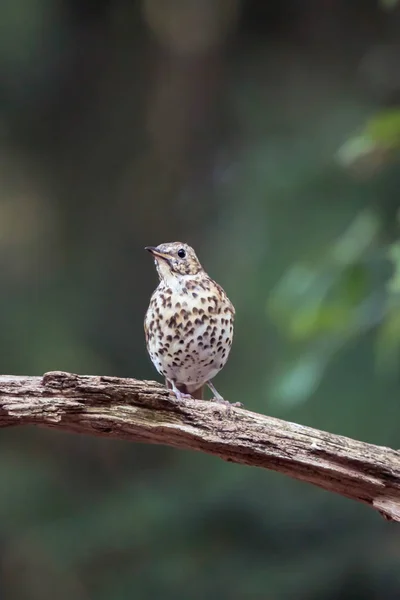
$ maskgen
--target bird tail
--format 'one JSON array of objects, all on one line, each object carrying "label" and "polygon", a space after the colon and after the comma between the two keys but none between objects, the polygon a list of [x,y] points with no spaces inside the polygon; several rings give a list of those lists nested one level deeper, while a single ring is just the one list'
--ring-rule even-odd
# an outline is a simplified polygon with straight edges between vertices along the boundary
[{"label": "bird tail", "polygon": [[[186,385],[182,384],[176,384],[176,386],[181,393],[186,394],[190,394],[194,399],[198,399],[203,400],[204,398],[204,387],[203,385],[197,389],[193,391],[189,392]],[[172,386],[170,382],[166,379],[166,386],[170,389],[172,389]]]}]

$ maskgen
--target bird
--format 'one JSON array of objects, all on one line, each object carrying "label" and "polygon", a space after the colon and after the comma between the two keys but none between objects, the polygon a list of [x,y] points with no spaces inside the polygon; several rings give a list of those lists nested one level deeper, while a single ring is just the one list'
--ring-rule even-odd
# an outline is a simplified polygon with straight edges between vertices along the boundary
[{"label": "bird", "polygon": [[171,242],[145,248],[153,257],[159,278],[159,284],[152,295],[144,322],[144,327],[147,349],[154,366],[161,375],[165,377],[167,387],[171,389],[178,400],[185,398],[203,399],[203,392],[205,385],[209,387],[216,401],[230,405],[218,392],[211,381],[226,364],[232,345],[235,309],[222,287],[205,272],[194,250],[187,243]]}]

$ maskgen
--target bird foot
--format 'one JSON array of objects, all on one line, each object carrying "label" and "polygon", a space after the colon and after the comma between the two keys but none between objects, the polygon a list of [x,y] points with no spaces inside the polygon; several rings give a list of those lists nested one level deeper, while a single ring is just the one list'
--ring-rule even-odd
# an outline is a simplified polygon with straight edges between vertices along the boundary
[{"label": "bird foot", "polygon": [[207,384],[209,388],[214,395],[214,396],[211,401],[220,403],[228,407],[243,407],[243,404],[239,402],[231,403],[223,398],[218,392],[215,387],[211,381],[208,381]]},{"label": "bird foot", "polygon": [[178,391],[176,391],[174,392],[177,399],[177,400],[186,399],[192,399],[193,401],[193,397],[189,394],[186,394]]},{"label": "bird foot", "polygon": [[228,407],[239,407],[239,408],[243,407],[243,404],[239,402],[236,402],[232,403],[227,400],[221,397],[215,397],[211,399],[212,402],[216,402],[224,405]]},{"label": "bird foot", "polygon": [[177,400],[189,399],[193,399],[193,397],[189,394],[184,393],[179,390],[176,385],[173,381],[166,380],[168,385],[172,388],[173,393],[174,393]]},{"label": "bird foot", "polygon": [[215,396],[215,397],[212,398],[211,401],[214,402],[227,406],[231,406],[231,403],[227,400],[223,399],[225,398]]}]

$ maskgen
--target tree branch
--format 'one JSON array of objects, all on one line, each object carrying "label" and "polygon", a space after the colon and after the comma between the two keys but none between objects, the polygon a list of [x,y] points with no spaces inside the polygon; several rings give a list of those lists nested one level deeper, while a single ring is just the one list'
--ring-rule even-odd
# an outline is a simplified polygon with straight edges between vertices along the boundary
[{"label": "tree branch", "polygon": [[196,450],[215,455],[227,461],[275,470],[297,479],[311,483],[324,489],[370,505],[387,518],[400,521],[400,452],[387,448],[365,443],[237,408],[227,408],[214,402],[194,400],[177,401],[170,391],[156,382],[110,377],[82,376],[61,372],[50,372],[40,377],[0,376],[0,427],[22,424],[33,424],[86,434],[126,439],[132,441],[167,445],[178,448]]}]

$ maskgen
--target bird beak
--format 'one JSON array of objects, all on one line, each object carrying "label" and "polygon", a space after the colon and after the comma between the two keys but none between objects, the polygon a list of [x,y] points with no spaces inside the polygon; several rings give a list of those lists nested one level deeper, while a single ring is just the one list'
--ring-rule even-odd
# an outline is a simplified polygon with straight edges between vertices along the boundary
[{"label": "bird beak", "polygon": [[165,259],[169,259],[170,257],[169,255],[161,252],[156,247],[149,246],[144,249],[148,251],[155,257],[159,257]]}]

